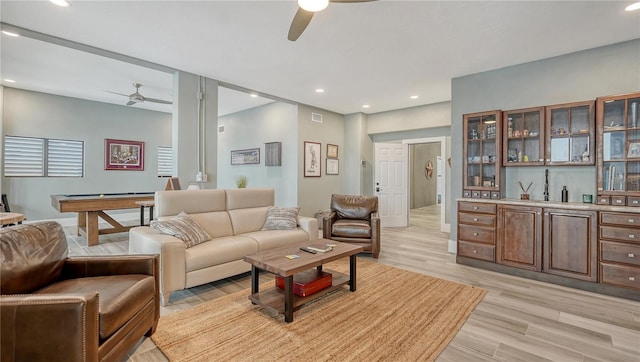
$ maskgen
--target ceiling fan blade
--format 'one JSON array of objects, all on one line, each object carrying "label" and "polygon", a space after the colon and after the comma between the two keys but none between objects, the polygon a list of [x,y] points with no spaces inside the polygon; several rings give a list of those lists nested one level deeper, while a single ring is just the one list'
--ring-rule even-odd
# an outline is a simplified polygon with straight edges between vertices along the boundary
[{"label": "ceiling fan blade", "polygon": [[106,91],[107,92],[118,95],[125,96],[129,97],[131,95],[127,94],[119,93],[118,92]]},{"label": "ceiling fan blade", "polygon": [[158,99],[145,97],[145,101],[150,102],[166,104],[173,104],[171,103],[173,102],[164,100]]},{"label": "ceiling fan blade", "polygon": [[134,104],[138,102],[132,101],[128,101],[126,105],[129,106]]},{"label": "ceiling fan blade", "polygon": [[310,22],[314,14],[313,12],[307,11],[299,8],[294,17],[288,33],[288,40],[292,41],[296,41],[301,35],[304,31]]}]

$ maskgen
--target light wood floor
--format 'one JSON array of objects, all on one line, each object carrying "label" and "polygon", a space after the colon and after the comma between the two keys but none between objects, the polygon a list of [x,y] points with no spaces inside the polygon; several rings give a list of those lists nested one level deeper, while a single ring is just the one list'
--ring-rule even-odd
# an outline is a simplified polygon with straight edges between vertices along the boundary
[{"label": "light wood floor", "polygon": [[[448,233],[439,232],[439,208],[436,206],[412,210],[410,226],[406,228],[382,228],[381,251],[378,262],[437,277],[484,288],[489,292],[472,314],[454,339],[437,361],[582,361],[586,362],[605,361],[640,361],[640,303],[464,266],[455,263],[455,256],[447,252]],[[163,315],[251,287],[248,273],[239,276],[172,294],[169,307],[160,308]],[[100,245],[88,248],[83,238],[72,236],[73,228],[68,228],[70,255],[124,254],[128,250],[126,234],[101,236]],[[167,361],[164,356],[149,339],[145,338],[131,353],[129,361]]]}]

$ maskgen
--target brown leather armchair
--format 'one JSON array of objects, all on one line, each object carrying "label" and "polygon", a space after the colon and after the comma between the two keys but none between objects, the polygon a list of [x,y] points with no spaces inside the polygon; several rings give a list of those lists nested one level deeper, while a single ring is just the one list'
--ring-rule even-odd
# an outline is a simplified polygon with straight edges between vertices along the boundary
[{"label": "brown leather armchair", "polygon": [[127,354],[144,335],[150,336],[155,331],[159,317],[158,255],[73,257],[67,259],[67,241],[61,226],[56,222],[41,222],[0,229],[0,361],[118,361],[126,358]]},{"label": "brown leather armchair", "polygon": [[372,253],[374,258],[378,258],[380,250],[380,221],[378,213],[378,198],[375,196],[343,195],[333,194],[331,198],[331,212],[323,218],[323,238],[344,242],[353,243],[363,246],[365,251]]}]

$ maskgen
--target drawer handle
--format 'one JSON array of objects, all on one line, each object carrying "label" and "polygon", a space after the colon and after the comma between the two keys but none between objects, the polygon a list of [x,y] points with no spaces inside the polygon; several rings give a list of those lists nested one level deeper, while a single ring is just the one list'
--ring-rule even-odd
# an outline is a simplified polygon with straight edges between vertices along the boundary
[{"label": "drawer handle", "polygon": [[639,201],[638,200],[634,200],[633,199],[632,204],[638,204]]},{"label": "drawer handle", "polygon": [[616,200],[617,205],[618,204],[621,204],[622,202],[622,200]]},{"label": "drawer handle", "polygon": [[474,210],[478,210],[478,206],[474,206],[473,208]]},{"label": "drawer handle", "polygon": [[628,219],[628,223],[634,223],[634,219]]},{"label": "drawer handle", "polygon": [[473,250],[473,253],[476,254],[479,252],[477,250]]},{"label": "drawer handle", "polygon": [[630,258],[634,258],[636,256],[632,253],[628,253],[628,257]]},{"label": "drawer handle", "polygon": [[473,233],[474,236],[478,236],[478,233],[476,232]]},{"label": "drawer handle", "polygon": [[478,221],[478,218],[474,218],[473,221],[476,222]]},{"label": "drawer handle", "polygon": [[635,235],[633,234],[629,234],[628,237],[630,239],[634,239],[635,237]]},{"label": "drawer handle", "polygon": [[635,277],[633,276],[631,276],[627,278],[629,279],[627,280],[631,281],[635,281]]}]

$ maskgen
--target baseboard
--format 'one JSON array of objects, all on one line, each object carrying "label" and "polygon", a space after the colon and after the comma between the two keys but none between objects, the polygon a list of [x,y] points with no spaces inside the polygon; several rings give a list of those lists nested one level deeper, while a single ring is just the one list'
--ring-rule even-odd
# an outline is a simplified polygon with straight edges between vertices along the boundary
[{"label": "baseboard", "polygon": [[450,240],[452,239],[448,240],[448,252],[454,254],[456,254],[457,250],[457,242],[454,240]]},{"label": "baseboard", "polygon": [[[47,221],[54,221],[60,223],[63,227],[76,226],[77,224],[77,217],[67,217],[69,218],[51,219],[27,220],[22,223],[27,224],[31,223]],[[140,212],[131,212],[127,213],[109,214],[112,218],[119,222],[129,222],[134,220],[139,221],[140,217]],[[103,223],[103,220],[99,220],[100,223]]]}]

